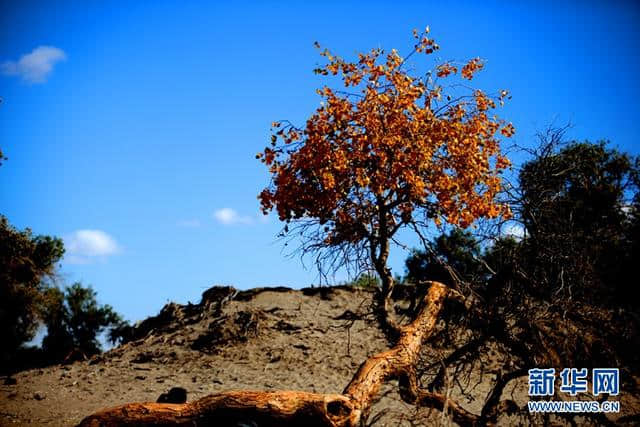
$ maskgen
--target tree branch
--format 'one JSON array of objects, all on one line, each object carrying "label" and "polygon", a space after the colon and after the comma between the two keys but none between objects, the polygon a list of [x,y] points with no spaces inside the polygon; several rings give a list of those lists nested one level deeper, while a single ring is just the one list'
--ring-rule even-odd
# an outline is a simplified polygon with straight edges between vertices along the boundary
[{"label": "tree branch", "polygon": [[[413,374],[422,345],[432,334],[446,298],[461,299],[461,294],[438,282],[432,282],[429,290],[423,300],[423,305],[415,320],[402,328],[397,344],[391,349],[374,355],[362,364],[342,394],[321,394],[298,391],[236,391],[214,394],[190,403],[181,404],[131,403],[98,412],[84,419],[79,425],[84,427],[134,425],[224,425],[256,422],[261,426],[309,426],[354,427],[367,417],[371,406],[383,383],[392,379],[408,378]],[[452,410],[455,420],[465,422],[477,417],[467,412],[457,404],[435,393],[422,392],[413,387],[415,403],[442,409],[446,407]],[[410,395],[401,390],[405,396]]]}]

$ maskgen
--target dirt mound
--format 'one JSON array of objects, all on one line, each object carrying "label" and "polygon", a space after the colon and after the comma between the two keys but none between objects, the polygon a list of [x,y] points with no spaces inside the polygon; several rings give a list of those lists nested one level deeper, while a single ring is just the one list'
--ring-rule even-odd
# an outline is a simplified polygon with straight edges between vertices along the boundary
[{"label": "dirt mound", "polygon": [[[217,286],[204,292],[198,304],[167,304],[157,315],[140,322],[128,331],[126,343],[88,361],[21,372],[0,384],[0,425],[75,425],[83,418],[99,409],[136,401],[148,402],[182,400],[192,401],[212,393],[233,390],[298,390],[322,393],[340,393],[349,382],[361,363],[374,354],[388,348],[388,344],[379,330],[371,312],[372,291],[366,289],[349,287],[311,288],[296,290],[285,288],[265,288],[239,291],[231,287]],[[443,421],[439,412],[416,408],[403,402],[397,394],[397,384],[389,384],[382,389],[380,401],[375,404],[369,422],[373,425],[440,425]],[[474,385],[472,393],[463,394],[455,384],[450,395],[469,411],[479,413],[497,371],[491,361],[502,357],[498,353],[486,355],[477,375],[460,380]],[[526,378],[518,378],[504,391],[520,405],[526,404]],[[398,311],[409,313],[415,302],[414,290],[398,287]],[[427,349],[425,356],[434,362],[442,358],[437,349]]]},{"label": "dirt mound", "polygon": [[[17,384],[8,382],[0,387],[0,425],[15,423],[22,425],[73,425],[95,410],[132,401],[154,401],[174,387],[184,388],[190,401],[214,392],[235,389],[295,389],[318,392],[340,392],[348,382],[360,363],[372,354],[386,348],[386,342],[371,319],[366,319],[372,292],[363,289],[351,288],[293,290],[286,288],[265,288],[239,291],[231,287],[214,287],[204,292],[199,304],[167,304],[157,315],[140,322],[128,331],[126,343],[88,361],[21,372],[13,377]],[[356,313],[346,319],[340,317],[347,312]]]}]

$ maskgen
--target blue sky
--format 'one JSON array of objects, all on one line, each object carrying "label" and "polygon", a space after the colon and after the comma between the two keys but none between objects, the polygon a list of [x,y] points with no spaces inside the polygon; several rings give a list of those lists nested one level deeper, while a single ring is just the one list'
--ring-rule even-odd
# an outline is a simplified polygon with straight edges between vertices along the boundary
[{"label": "blue sky", "polygon": [[[268,143],[270,122],[283,118],[302,123],[320,101],[313,90],[324,82],[311,71],[321,59],[312,45],[316,40],[345,57],[378,46],[405,52],[411,44],[411,29],[428,26],[441,47],[438,58],[462,60],[480,56],[488,62],[473,84],[488,91],[509,88],[514,98],[500,113],[517,127],[516,142],[531,146],[535,132],[552,123],[574,123],[569,136],[576,139],[610,139],[615,147],[638,154],[640,130],[639,35],[640,8],[631,1],[536,2],[251,2],[222,4],[190,1],[124,2],[0,2],[0,146],[10,159],[0,167],[0,210],[17,228],[31,227],[35,233],[64,237],[68,252],[59,271],[67,282],[79,280],[96,288],[100,301],[110,304],[132,321],[157,312],[166,301],[197,302],[202,291],[213,284],[232,284],[240,288],[270,285],[306,286],[317,281],[314,269],[305,270],[297,259],[286,259],[275,236],[281,226],[274,217],[260,217],[256,195],[268,182],[267,170],[253,156]],[[395,251],[391,265],[396,272],[403,273],[404,252]]]}]

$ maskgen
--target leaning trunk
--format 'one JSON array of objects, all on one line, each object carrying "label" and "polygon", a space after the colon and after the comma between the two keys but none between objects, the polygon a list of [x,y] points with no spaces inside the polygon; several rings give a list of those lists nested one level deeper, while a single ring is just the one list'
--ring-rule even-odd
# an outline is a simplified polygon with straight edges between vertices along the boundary
[{"label": "leaning trunk", "polygon": [[389,350],[376,354],[364,362],[342,394],[322,394],[293,391],[262,392],[258,391],[235,391],[211,395],[190,403],[180,404],[132,403],[98,412],[84,419],[80,426],[153,425],[251,425],[256,423],[261,426],[308,426],[355,427],[365,420],[382,384],[393,379],[399,379],[402,387],[401,395],[407,402],[443,409],[446,405],[453,414],[454,419],[461,424],[474,424],[478,418],[440,394],[423,392],[417,389],[414,372],[421,346],[433,332],[446,297],[461,298],[459,294],[441,283],[433,282],[414,321],[402,328],[396,345]]}]

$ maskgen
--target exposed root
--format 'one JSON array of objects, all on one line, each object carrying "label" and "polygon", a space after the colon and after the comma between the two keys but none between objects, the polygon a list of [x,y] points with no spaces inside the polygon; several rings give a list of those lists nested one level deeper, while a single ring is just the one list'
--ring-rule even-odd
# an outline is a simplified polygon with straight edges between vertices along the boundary
[{"label": "exposed root", "polygon": [[409,402],[442,410],[446,408],[453,414],[454,420],[463,425],[474,424],[479,417],[468,412],[454,402],[438,394],[419,390],[416,385],[414,371],[422,345],[432,335],[446,298],[461,299],[457,292],[438,282],[431,282],[431,286],[423,299],[421,308],[414,321],[399,329],[398,339],[394,347],[371,357],[362,364],[342,394],[321,394],[296,391],[236,391],[214,394],[190,403],[178,404],[146,403],[131,403],[98,412],[84,419],[80,426],[145,425],[232,425],[257,423],[261,426],[311,426],[354,427],[367,418],[371,406],[382,385],[392,379],[399,379],[401,384],[401,395]]}]

